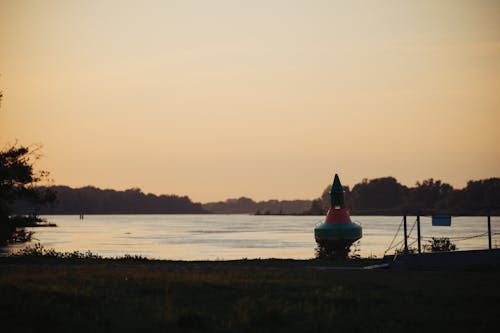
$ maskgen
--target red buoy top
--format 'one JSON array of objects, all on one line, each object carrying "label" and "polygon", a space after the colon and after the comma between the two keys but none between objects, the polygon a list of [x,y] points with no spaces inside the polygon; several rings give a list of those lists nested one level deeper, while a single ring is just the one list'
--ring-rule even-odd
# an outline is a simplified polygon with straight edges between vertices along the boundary
[{"label": "red buoy top", "polygon": [[325,220],[325,224],[339,224],[350,223],[351,219],[348,211],[345,207],[337,209],[333,208],[329,209]]}]

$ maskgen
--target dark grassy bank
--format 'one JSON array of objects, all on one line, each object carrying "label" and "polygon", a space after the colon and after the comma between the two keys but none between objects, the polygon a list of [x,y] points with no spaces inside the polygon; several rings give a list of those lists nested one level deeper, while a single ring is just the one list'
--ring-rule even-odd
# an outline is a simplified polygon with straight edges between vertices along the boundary
[{"label": "dark grassy bank", "polygon": [[44,258],[0,258],[0,318],[3,329],[11,328],[21,332],[47,331],[98,332],[118,331],[125,332],[194,332],[198,331],[217,332],[420,332],[470,332],[491,331],[498,326],[497,319],[500,308],[499,270],[490,268],[480,271],[449,272],[348,271],[316,270],[309,266],[325,264],[320,262],[275,260],[219,262],[175,262],[132,260],[79,260]]}]

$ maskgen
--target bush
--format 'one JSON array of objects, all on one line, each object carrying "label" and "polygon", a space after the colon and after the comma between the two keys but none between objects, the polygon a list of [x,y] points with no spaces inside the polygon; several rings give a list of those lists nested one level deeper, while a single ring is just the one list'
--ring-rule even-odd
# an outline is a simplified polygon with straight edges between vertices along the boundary
[{"label": "bush", "polygon": [[43,247],[40,243],[37,243],[33,246],[29,246],[11,255],[17,257],[41,257],[63,259],[99,259],[103,258],[100,255],[92,253],[91,251],[82,252],[78,251],[68,252],[59,252],[52,248],[47,249]]},{"label": "bush", "polygon": [[93,260],[100,259],[112,260],[127,261],[146,261],[153,260],[144,256],[138,255],[134,255],[126,254],[120,257],[107,258],[103,258],[102,256],[97,254],[90,251],[80,252],[82,251],[63,252],[59,252],[52,248],[47,248],[43,247],[40,243],[37,243],[32,246],[28,246],[16,252],[11,254],[12,257],[29,257],[27,258],[40,257],[46,258],[65,259],[87,260],[89,259]]},{"label": "bush", "polygon": [[438,252],[455,251],[457,248],[455,244],[451,242],[449,238],[445,237],[432,237],[431,240],[426,241],[430,244],[428,244],[424,245],[424,251],[429,252]]}]

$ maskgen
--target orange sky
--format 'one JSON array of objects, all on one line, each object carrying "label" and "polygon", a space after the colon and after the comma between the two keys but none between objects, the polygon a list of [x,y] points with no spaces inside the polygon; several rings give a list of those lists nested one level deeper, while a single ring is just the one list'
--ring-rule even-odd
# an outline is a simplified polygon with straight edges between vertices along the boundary
[{"label": "orange sky", "polygon": [[36,165],[51,172],[55,184],[122,189],[138,186],[146,192],[188,195],[194,200],[203,202],[245,195],[257,199],[316,198],[338,171],[344,184],[352,186],[363,178],[393,176],[408,186],[432,176],[462,188],[467,180],[500,176],[500,2],[493,1],[129,1],[5,1],[0,1],[0,88],[5,93],[0,110],[0,148],[17,139],[21,144],[43,143],[44,158]]}]

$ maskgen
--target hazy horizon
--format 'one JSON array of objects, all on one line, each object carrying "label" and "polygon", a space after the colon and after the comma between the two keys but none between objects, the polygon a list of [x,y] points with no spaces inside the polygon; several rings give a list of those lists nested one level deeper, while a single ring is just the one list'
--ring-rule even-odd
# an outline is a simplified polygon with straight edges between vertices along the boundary
[{"label": "hazy horizon", "polygon": [[391,176],[407,187],[431,177],[463,189],[467,181],[500,176],[500,3],[495,1],[307,1],[282,0],[254,1],[8,1],[0,2],[0,89],[4,94],[0,109],[0,148],[17,140],[21,144],[43,143],[43,156],[35,166],[50,172],[55,184],[79,187],[88,185],[119,190],[137,187],[147,193],[187,195],[195,202],[211,202],[244,196],[257,200],[315,199],[338,172],[343,184],[351,187],[362,180]]}]

